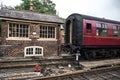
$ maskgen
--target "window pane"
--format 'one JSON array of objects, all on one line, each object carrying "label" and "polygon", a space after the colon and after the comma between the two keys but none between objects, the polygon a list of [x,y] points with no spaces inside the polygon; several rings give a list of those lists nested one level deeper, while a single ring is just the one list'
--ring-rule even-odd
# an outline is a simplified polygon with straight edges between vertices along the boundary
[{"label": "window pane", "polygon": [[35,50],[35,54],[41,54],[41,50],[42,52],[41,48],[36,48]]},{"label": "window pane", "polygon": [[113,36],[116,37],[120,37],[120,26],[113,26],[112,30],[113,28]]},{"label": "window pane", "polygon": [[99,23],[98,23],[97,23],[96,27],[97,25],[96,30],[96,35],[99,36],[107,36],[107,24]]},{"label": "window pane", "polygon": [[29,54],[27,55],[32,54],[33,54],[33,48],[27,48],[26,50],[26,54]]},{"label": "window pane", "polygon": [[47,25],[41,25],[40,28],[40,38],[55,38],[55,27],[54,27]]},{"label": "window pane", "polygon": [[9,24],[9,37],[28,37],[28,25],[24,24],[10,23]]},{"label": "window pane", "polygon": [[92,31],[92,27],[90,23],[87,23],[86,26],[86,31],[87,33],[91,33]]},{"label": "window pane", "polygon": [[43,47],[33,46],[27,46],[29,47],[25,47],[25,56],[43,56]]}]

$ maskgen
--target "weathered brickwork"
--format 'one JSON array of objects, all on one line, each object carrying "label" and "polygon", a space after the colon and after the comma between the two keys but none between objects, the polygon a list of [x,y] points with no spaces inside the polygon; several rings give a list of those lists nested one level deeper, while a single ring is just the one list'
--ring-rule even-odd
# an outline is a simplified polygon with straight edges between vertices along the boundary
[{"label": "weathered brickwork", "polygon": [[[44,57],[50,57],[54,56],[52,57],[57,56],[57,52],[58,46],[56,41],[51,42],[53,41],[39,41],[33,42],[35,41],[31,42],[33,41],[22,41],[21,44],[9,46],[6,48],[2,50],[5,50],[4,53],[5,51],[4,56],[9,57],[23,57],[24,55],[24,48],[30,46],[39,46],[43,47],[43,51]],[[18,43],[16,42],[20,43],[20,41],[7,41],[11,43],[10,44],[14,43]]]},{"label": "weathered brickwork", "polygon": [[[8,23],[7,21],[3,21],[1,27],[1,31],[2,29],[1,34],[1,43],[0,50],[5,54],[2,56],[9,57],[24,57],[24,48],[30,46],[38,46],[43,47],[43,54],[44,56],[42,57],[53,57],[58,56],[59,52],[58,54],[59,50],[59,44],[60,46],[59,41],[59,32],[60,28],[58,25],[56,28],[56,36],[57,40],[55,41],[47,41],[31,40],[6,40],[7,37],[8,39]],[[38,35],[39,31],[39,25],[37,24],[30,24],[30,33],[31,35],[33,31],[36,31]]]},{"label": "weathered brickwork", "polygon": [[1,28],[1,44],[4,45],[6,44],[6,40],[8,32],[8,25],[7,21],[2,21]]}]

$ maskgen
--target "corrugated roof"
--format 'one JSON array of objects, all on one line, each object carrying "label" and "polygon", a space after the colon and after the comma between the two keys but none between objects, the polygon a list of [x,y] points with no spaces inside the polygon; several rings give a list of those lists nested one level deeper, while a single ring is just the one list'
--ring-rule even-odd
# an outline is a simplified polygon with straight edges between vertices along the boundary
[{"label": "corrugated roof", "polygon": [[19,19],[23,20],[21,19],[25,20],[29,20],[32,21],[30,20],[35,21],[48,22],[59,23],[63,23],[62,19],[59,17],[55,15],[49,15],[36,12],[28,11],[24,11],[14,10],[10,10],[2,9],[4,10],[0,10],[0,17],[7,18]]}]

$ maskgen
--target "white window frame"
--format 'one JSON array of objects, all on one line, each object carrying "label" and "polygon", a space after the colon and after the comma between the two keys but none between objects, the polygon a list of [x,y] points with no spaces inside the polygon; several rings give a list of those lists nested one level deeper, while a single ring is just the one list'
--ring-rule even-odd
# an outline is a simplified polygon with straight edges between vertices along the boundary
[{"label": "white window frame", "polygon": [[[30,39],[29,39],[30,29],[30,25],[26,23],[21,23],[17,22],[8,22],[8,38],[5,39],[8,40],[32,40]],[[18,37],[20,36],[16,37],[9,36],[10,31],[9,33],[9,29],[10,27],[9,24],[11,23],[12,24],[16,24],[20,25],[20,24],[24,25],[28,25],[28,37]]]},{"label": "white window frame", "polygon": [[[37,46],[27,46],[29,47],[25,47],[24,50],[24,57],[28,57],[37,56],[43,56],[43,47]],[[26,54],[26,52],[28,48],[33,48],[33,54]],[[36,48],[40,48],[41,50],[41,54],[35,54],[35,50]]]},{"label": "white window frame", "polygon": [[[41,36],[39,40],[46,40],[53,41],[53,40],[57,41],[56,36],[56,26],[54,25],[42,24],[39,26],[39,30],[42,25],[42,27],[46,26],[47,28],[47,34],[46,32],[47,36],[47,37],[42,38]],[[55,29],[54,32],[54,37],[53,38],[49,37],[51,38],[48,38],[48,27],[53,27]],[[40,37],[40,32],[39,35]]]}]

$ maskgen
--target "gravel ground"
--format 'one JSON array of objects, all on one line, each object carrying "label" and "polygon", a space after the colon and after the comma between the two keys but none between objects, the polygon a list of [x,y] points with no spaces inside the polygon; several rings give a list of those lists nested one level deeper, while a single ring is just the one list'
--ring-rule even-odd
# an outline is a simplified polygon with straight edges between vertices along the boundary
[{"label": "gravel ground", "polygon": [[16,79],[23,77],[21,78],[25,77],[29,77],[28,78],[32,77],[43,76],[53,76],[65,73],[74,71],[75,69],[71,67],[71,68],[66,67],[68,66],[56,66],[58,67],[54,66],[50,66],[52,67],[46,67],[42,68],[40,72],[36,72],[35,73],[34,68],[19,68],[5,69],[1,69],[0,72],[0,79],[5,78],[9,79],[13,78],[11,79],[16,78],[18,78]]},{"label": "gravel ground", "polygon": [[17,68],[13,68],[11,69],[0,69],[0,78],[13,76],[16,75],[21,75],[19,74],[23,75],[21,74],[28,74],[26,73],[32,74],[30,73],[35,73],[34,70],[34,68],[21,68],[17,69],[19,68],[15,69]]}]

